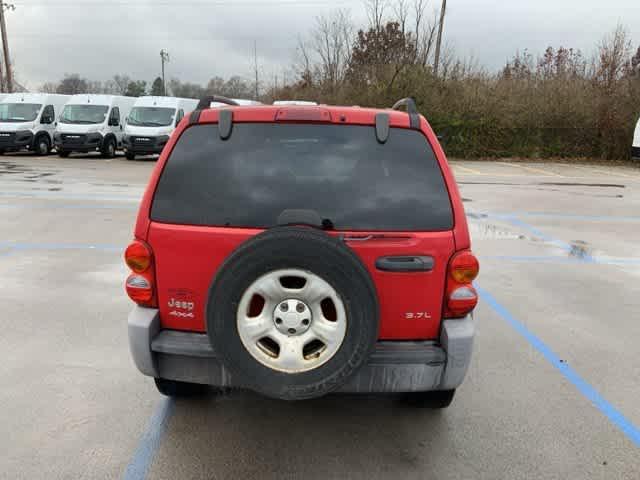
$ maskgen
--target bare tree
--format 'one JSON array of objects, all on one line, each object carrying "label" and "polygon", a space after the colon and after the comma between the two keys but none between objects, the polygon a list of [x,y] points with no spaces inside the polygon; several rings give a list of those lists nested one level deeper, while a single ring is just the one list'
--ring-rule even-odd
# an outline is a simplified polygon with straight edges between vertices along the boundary
[{"label": "bare tree", "polygon": [[377,31],[383,27],[385,12],[388,6],[388,0],[365,0],[365,6],[367,14],[369,21],[369,26]]},{"label": "bare tree", "polygon": [[422,67],[426,67],[430,62],[433,51],[437,30],[437,20],[435,15],[429,18],[426,12],[428,5],[428,0],[414,0],[413,8],[414,16],[414,32],[418,58],[418,62]]},{"label": "bare tree", "polygon": [[613,85],[617,82],[629,66],[629,57],[631,57],[631,42],[629,41],[628,34],[622,25],[618,25],[613,33],[604,38],[600,43],[599,48],[598,57],[595,61],[595,71],[596,81],[606,89],[611,89]]},{"label": "bare tree", "polygon": [[39,90],[43,93],[49,93],[54,94],[52,93],[57,93],[58,85],[57,83],[53,82],[46,82],[41,86]]},{"label": "bare tree", "polygon": [[296,50],[296,61],[295,68],[302,81],[303,86],[307,87],[313,85],[312,65],[308,45],[299,35]]},{"label": "bare tree", "polygon": [[87,83],[87,93],[99,94],[106,93],[105,90],[104,84],[100,81],[92,80],[88,80]]},{"label": "bare tree", "polygon": [[124,95],[126,92],[131,81],[131,78],[127,75],[121,75],[115,74],[112,80],[115,87],[115,93],[118,95]]},{"label": "bare tree", "polygon": [[88,80],[79,76],[79,74],[66,74],[64,79],[59,83],[57,87],[56,92],[60,94],[66,94],[71,95],[84,93],[88,93],[89,87]]},{"label": "bare tree", "polygon": [[397,0],[395,5],[393,9],[395,16],[400,26],[403,35],[406,31],[407,22],[409,15],[409,0]]},{"label": "bare tree", "polygon": [[[354,28],[347,10],[338,10],[329,16],[321,16],[316,18],[316,26],[312,38],[312,49],[318,56],[320,60],[320,70],[321,80],[333,88],[342,83],[348,66],[351,54],[351,45]],[[304,57],[308,63],[308,56],[303,52]]]}]

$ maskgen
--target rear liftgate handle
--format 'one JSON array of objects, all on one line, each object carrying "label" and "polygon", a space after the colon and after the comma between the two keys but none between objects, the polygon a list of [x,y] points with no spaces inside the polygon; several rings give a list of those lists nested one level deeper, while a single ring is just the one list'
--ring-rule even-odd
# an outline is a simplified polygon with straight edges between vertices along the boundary
[{"label": "rear liftgate handle", "polygon": [[427,272],[432,270],[434,266],[434,259],[430,256],[388,256],[386,257],[381,257],[376,260],[375,265],[378,270],[393,272]]}]

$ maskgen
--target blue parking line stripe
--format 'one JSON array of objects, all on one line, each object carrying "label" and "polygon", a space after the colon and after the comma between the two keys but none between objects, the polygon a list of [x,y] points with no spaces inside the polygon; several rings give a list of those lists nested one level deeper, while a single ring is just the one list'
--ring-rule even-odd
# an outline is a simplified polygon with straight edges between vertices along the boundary
[{"label": "blue parking line stripe", "polygon": [[566,363],[562,362],[558,356],[539,338],[528,329],[524,324],[519,321],[487,291],[476,285],[477,290],[481,298],[485,302],[522,336],[553,366],[571,383],[576,387],[581,394],[585,397],[620,430],[634,443],[636,447],[640,447],[640,430],[628,419],[605,399],[597,391]]},{"label": "blue parking line stripe", "polygon": [[144,480],[148,473],[165,431],[169,420],[174,410],[175,404],[173,399],[167,398],[159,405],[151,418],[147,427],[132,458],[123,475],[123,480]]},{"label": "blue parking line stripe", "polygon": [[502,219],[524,217],[540,217],[577,220],[582,221],[619,222],[640,222],[640,216],[627,216],[605,215],[593,215],[577,214],[561,212],[528,212],[523,212],[500,213],[494,212],[468,212],[475,218],[484,216]]},{"label": "blue parking line stripe", "polygon": [[537,237],[547,242],[555,245],[559,247],[568,252],[570,252],[572,248],[569,244],[556,239],[544,233],[537,228],[523,221],[515,216],[506,216],[502,218],[514,226],[521,228],[527,231]]},{"label": "blue parking line stripe", "polygon": [[[535,236],[550,244],[554,245],[569,253],[573,253],[574,249],[570,244],[554,238],[546,234],[537,228],[523,221],[519,217],[507,215],[508,216],[499,217],[515,226],[526,230]],[[583,254],[580,258],[586,262],[593,262],[593,257],[588,254]]]},{"label": "blue parking line stripe", "polygon": [[487,256],[480,256],[480,260],[493,260],[504,261],[542,263],[555,263],[578,264],[613,265],[640,265],[640,258],[622,258],[592,257],[587,260],[577,257],[545,256],[529,256],[507,255],[492,255]]},{"label": "blue parking line stripe", "polygon": [[51,199],[74,200],[99,201],[128,202],[134,202],[138,203],[142,200],[142,195],[136,197],[132,196],[122,195],[98,194],[94,195],[52,192],[32,192],[11,191],[7,192],[0,192],[0,196],[7,197],[22,198]]},{"label": "blue parking line stripe", "polygon": [[538,212],[523,212],[514,214],[518,216],[545,217],[552,218],[579,220],[586,221],[610,221],[615,222],[620,221],[627,222],[640,221],[640,216],[626,216],[604,215],[586,215],[580,214],[560,213]]}]

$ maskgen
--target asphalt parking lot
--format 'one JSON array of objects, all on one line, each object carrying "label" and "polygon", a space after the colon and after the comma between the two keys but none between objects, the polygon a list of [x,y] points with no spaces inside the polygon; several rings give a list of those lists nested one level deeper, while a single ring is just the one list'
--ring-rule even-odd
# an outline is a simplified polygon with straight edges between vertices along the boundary
[{"label": "asphalt parking lot", "polygon": [[130,239],[137,205],[154,162],[128,162],[122,157],[107,161],[92,157],[46,158],[19,155],[0,157],[0,353],[0,426],[0,478],[12,479],[219,479],[282,478],[595,479],[640,479],[640,321],[640,168],[508,162],[453,162],[468,214],[475,251],[482,264],[477,285],[483,299],[476,312],[478,334],[473,365],[452,406],[444,412],[412,410],[389,398],[337,396],[296,404],[278,402],[240,391],[220,398],[172,401],[158,395],[152,380],[142,377],[133,366],[128,350],[126,320],[130,305],[121,285],[127,273],[121,254]]}]

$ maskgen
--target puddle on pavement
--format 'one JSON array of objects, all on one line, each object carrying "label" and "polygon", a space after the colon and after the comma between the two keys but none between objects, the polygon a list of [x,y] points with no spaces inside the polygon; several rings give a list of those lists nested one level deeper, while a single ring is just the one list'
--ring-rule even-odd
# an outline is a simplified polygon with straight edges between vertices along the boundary
[{"label": "puddle on pavement", "polygon": [[90,183],[91,186],[101,186],[120,187],[130,187],[130,185],[129,184],[115,183]]},{"label": "puddle on pavement", "polygon": [[569,195],[590,197],[595,198],[624,198],[624,195],[620,194],[603,194],[587,192],[583,192],[567,190],[563,190],[551,188],[537,188],[536,190],[540,191],[549,192],[559,192],[564,193]]},{"label": "puddle on pavement", "polygon": [[520,186],[524,187],[539,186],[559,186],[582,187],[609,188],[626,188],[626,185],[621,184],[603,183],[584,183],[562,182],[533,182],[529,183],[515,182],[493,181],[459,181],[458,184],[467,185],[489,185],[512,186]]},{"label": "puddle on pavement", "polygon": [[[527,240],[536,241],[537,239],[518,233],[505,227],[489,223],[479,222],[469,222],[468,227],[473,240],[499,239],[522,240]],[[487,218],[485,217],[481,217],[482,214],[469,214],[468,218]]]},{"label": "puddle on pavement", "polygon": [[577,186],[605,188],[626,188],[626,186],[622,184],[598,183],[588,183],[566,182],[540,182],[536,184],[539,185],[562,186]]},{"label": "puddle on pavement", "polygon": [[[58,173],[58,171],[46,169],[38,170],[32,167],[15,163],[7,160],[2,160],[0,163],[0,176],[5,175],[9,175],[22,176],[22,178],[12,178],[12,180],[28,183],[49,183],[62,184],[62,180],[56,180],[48,178]],[[38,188],[33,188],[34,190]]]},{"label": "puddle on pavement", "polygon": [[569,256],[581,259],[591,258],[592,254],[592,250],[587,242],[581,240],[571,241],[570,245]]},{"label": "puddle on pavement", "polygon": [[[627,185],[610,183],[584,183],[562,182],[538,182],[526,183],[518,182],[488,181],[484,182],[480,181],[459,181],[458,185],[486,185],[513,186],[545,192],[556,192],[576,196],[583,196],[595,198],[624,198],[624,195],[620,194],[596,193],[588,188],[608,188],[625,189]],[[551,188],[553,187],[584,187],[585,191],[577,191],[570,189]]]}]

